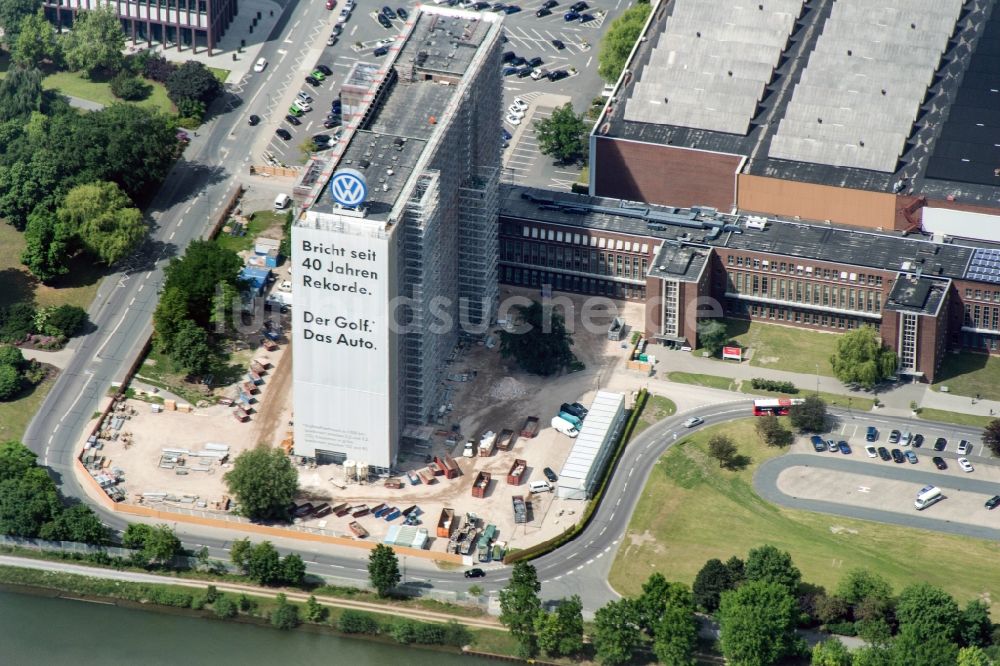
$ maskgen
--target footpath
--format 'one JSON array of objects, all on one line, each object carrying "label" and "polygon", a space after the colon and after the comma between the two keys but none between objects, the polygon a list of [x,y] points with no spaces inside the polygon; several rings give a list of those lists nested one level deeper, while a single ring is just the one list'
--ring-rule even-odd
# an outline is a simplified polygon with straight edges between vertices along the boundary
[{"label": "footpath", "polygon": [[[267,598],[276,598],[278,594],[283,594],[292,601],[305,603],[311,594],[285,589],[276,589],[219,581],[190,579],[139,572],[123,571],[70,563],[56,560],[44,560],[8,555],[0,555],[0,565],[78,575],[89,577],[130,582],[181,586],[204,590],[212,584],[221,592],[252,595]],[[420,609],[409,606],[398,606],[316,595],[317,602],[328,606],[398,616],[431,622],[445,622],[453,621],[469,627],[506,631],[505,627],[489,616],[469,617]]]}]

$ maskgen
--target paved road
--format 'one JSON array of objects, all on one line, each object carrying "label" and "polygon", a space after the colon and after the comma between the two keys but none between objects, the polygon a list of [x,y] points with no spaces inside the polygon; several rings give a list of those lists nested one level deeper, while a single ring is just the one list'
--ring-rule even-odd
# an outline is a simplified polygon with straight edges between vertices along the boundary
[{"label": "paved road", "polygon": [[886,479],[908,481],[920,486],[934,484],[947,488],[989,496],[997,494],[998,484],[965,476],[948,475],[892,465],[877,465],[843,458],[804,454],[789,454],[763,462],[754,476],[753,485],[759,495],[770,502],[787,507],[866,520],[993,540],[1000,540],[1000,529],[953,522],[934,518],[918,512],[900,513],[817,500],[805,499],[789,496],[777,488],[777,481],[780,473],[789,468],[800,466],[826,469]]}]

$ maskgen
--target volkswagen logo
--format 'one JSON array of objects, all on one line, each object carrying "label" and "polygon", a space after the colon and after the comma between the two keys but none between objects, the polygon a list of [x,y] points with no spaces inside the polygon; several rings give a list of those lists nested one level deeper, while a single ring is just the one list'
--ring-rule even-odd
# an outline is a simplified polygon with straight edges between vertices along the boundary
[{"label": "volkswagen logo", "polygon": [[330,194],[337,203],[346,207],[356,207],[363,203],[367,196],[367,186],[364,176],[355,169],[340,169],[333,174],[329,184]]}]

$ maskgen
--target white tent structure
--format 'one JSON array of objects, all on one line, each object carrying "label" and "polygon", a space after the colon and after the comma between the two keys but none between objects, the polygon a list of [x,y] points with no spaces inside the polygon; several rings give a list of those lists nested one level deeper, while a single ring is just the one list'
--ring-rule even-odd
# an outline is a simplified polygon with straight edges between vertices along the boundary
[{"label": "white tent structure", "polygon": [[586,500],[591,496],[617,441],[625,421],[624,394],[605,391],[599,391],[590,407],[579,435],[575,440],[568,457],[563,466],[556,489],[556,494],[559,498]]}]

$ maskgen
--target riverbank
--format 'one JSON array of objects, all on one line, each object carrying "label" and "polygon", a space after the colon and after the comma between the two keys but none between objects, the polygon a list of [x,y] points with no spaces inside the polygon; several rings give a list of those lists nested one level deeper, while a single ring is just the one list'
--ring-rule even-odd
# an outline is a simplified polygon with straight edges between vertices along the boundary
[{"label": "riverbank", "polygon": [[269,589],[250,585],[171,578],[154,574],[102,569],[81,565],[0,555],[0,584],[37,590],[42,589],[58,591],[62,596],[127,604],[132,607],[187,612],[201,616],[254,624],[276,625],[276,616],[283,607],[295,608],[291,613],[296,619],[290,626],[337,635],[359,637],[386,643],[414,644],[457,653],[487,653],[511,659],[516,653],[516,643],[502,625],[492,618],[470,618],[411,608],[395,609],[371,603],[309,594],[300,591]]}]

